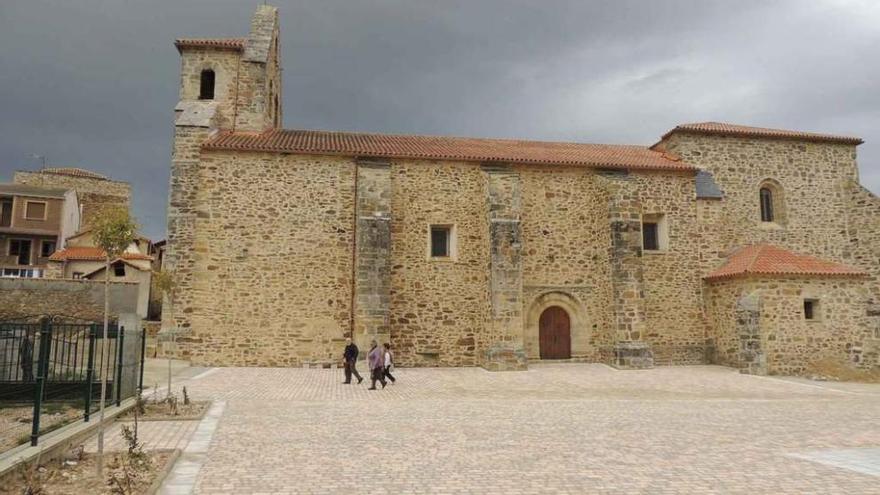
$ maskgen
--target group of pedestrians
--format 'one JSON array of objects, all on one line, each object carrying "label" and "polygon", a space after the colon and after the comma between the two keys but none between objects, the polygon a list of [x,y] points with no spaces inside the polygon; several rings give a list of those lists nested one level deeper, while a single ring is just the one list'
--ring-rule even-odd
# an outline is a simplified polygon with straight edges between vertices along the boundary
[{"label": "group of pedestrians", "polygon": [[[380,382],[383,389],[387,386],[386,377],[392,384],[397,381],[391,373],[393,370],[393,355],[390,349],[390,344],[386,343],[380,347],[375,339],[371,343],[371,348],[368,354],[368,363],[370,370],[372,386],[368,390],[376,390],[376,382]],[[355,367],[359,352],[358,348],[349,337],[346,341],[346,345],[343,356],[344,360],[344,369],[345,379],[344,384],[350,384],[353,374],[357,379],[359,384],[364,380]]]}]

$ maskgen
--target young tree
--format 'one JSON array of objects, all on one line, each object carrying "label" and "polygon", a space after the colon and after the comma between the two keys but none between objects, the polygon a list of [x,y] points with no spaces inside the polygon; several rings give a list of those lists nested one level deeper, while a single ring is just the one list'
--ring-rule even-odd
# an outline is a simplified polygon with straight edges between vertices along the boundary
[{"label": "young tree", "polygon": [[[161,293],[164,297],[163,305],[167,302],[167,313],[170,324],[169,332],[173,349],[176,335],[175,329],[173,308],[174,300],[174,290],[176,286],[176,275],[174,271],[163,268],[152,273],[152,284],[154,289]],[[167,396],[170,397],[172,390],[172,360],[169,355],[168,362],[168,379]]]},{"label": "young tree", "polygon": [[[109,352],[108,339],[110,271],[111,262],[119,258],[126,249],[136,239],[137,227],[135,221],[131,218],[127,209],[116,206],[109,206],[101,210],[93,219],[91,231],[95,245],[103,249],[105,256],[105,279],[104,302],[103,335],[101,347],[102,356],[107,357]],[[107,378],[106,373],[102,373],[101,382],[99,412],[97,472],[99,478],[103,478],[103,459],[104,417],[106,386]]]}]

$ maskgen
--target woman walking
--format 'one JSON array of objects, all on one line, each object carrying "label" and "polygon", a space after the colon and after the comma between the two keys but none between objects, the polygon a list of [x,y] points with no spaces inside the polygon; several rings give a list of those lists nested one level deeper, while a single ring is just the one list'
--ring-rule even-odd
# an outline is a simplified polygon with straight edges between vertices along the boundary
[{"label": "woman walking", "polygon": [[384,369],[383,376],[391,381],[393,385],[396,381],[396,380],[391,373],[393,365],[393,355],[391,352],[389,343],[383,344],[384,352]]},{"label": "woman walking", "polygon": [[368,390],[376,390],[376,382],[380,381],[384,390],[386,383],[384,376],[384,353],[382,352],[382,348],[378,347],[377,343],[374,339],[371,343],[371,349],[368,355],[368,361],[371,373],[372,386]]}]

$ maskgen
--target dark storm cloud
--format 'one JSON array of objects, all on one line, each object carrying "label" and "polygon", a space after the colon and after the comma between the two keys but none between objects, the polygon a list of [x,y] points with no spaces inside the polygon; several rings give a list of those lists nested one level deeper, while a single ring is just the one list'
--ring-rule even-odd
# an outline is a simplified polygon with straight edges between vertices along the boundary
[{"label": "dark storm cloud", "polygon": [[[650,144],[676,123],[709,120],[859,135],[868,142],[859,148],[862,180],[870,188],[880,193],[880,36],[880,7],[871,0],[781,1],[632,1],[492,0],[442,1],[390,0],[278,1],[282,23],[285,123],[286,127]],[[150,237],[163,237],[170,152],[172,110],[177,98],[178,58],[171,41],[178,36],[240,36],[246,34],[250,15],[257,3],[228,0],[72,1],[2,0],[0,14],[0,180],[9,180],[13,170],[38,166],[31,153],[47,154],[50,164],[90,168],[133,183],[136,214]]]}]

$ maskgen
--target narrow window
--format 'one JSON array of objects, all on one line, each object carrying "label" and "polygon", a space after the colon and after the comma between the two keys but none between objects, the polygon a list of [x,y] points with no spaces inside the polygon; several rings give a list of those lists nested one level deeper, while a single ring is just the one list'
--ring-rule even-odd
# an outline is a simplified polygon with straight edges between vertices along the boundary
[{"label": "narrow window", "polygon": [[47,205],[45,202],[31,201],[27,201],[25,205],[25,219],[30,220],[46,220],[46,213]]},{"label": "narrow window", "polygon": [[804,316],[806,320],[818,320],[818,308],[819,304],[818,300],[812,299],[805,299],[803,303],[804,311]]},{"label": "narrow window", "polygon": [[72,277],[74,279],[82,279],[84,274],[83,272],[73,272]]},{"label": "narrow window", "polygon": [[200,91],[199,100],[214,100],[215,80],[215,72],[210,69],[206,69],[201,72],[200,85]]},{"label": "narrow window", "polygon": [[448,226],[431,226],[431,232],[430,247],[431,257],[439,258],[450,256],[450,250],[451,228]]},{"label": "narrow window", "polygon": [[56,245],[55,241],[42,241],[41,246],[41,257],[49,257],[54,253]]},{"label": "narrow window", "polygon": [[13,204],[12,200],[4,199],[0,201],[0,227],[7,227],[11,226]]},{"label": "narrow window", "polygon": [[760,196],[761,218],[762,222],[774,222],[773,199],[773,193],[768,187],[764,187],[760,189]]},{"label": "narrow window", "polygon": [[643,251],[664,251],[668,249],[668,232],[665,215],[661,214],[646,214],[642,216],[642,241]]},{"label": "narrow window", "polygon": [[658,224],[651,222],[645,222],[642,224],[643,244],[643,249],[652,251],[659,250],[658,233]]},{"label": "narrow window", "polygon": [[115,277],[124,277],[126,273],[125,268],[125,264],[120,262],[113,265],[114,273]]}]

